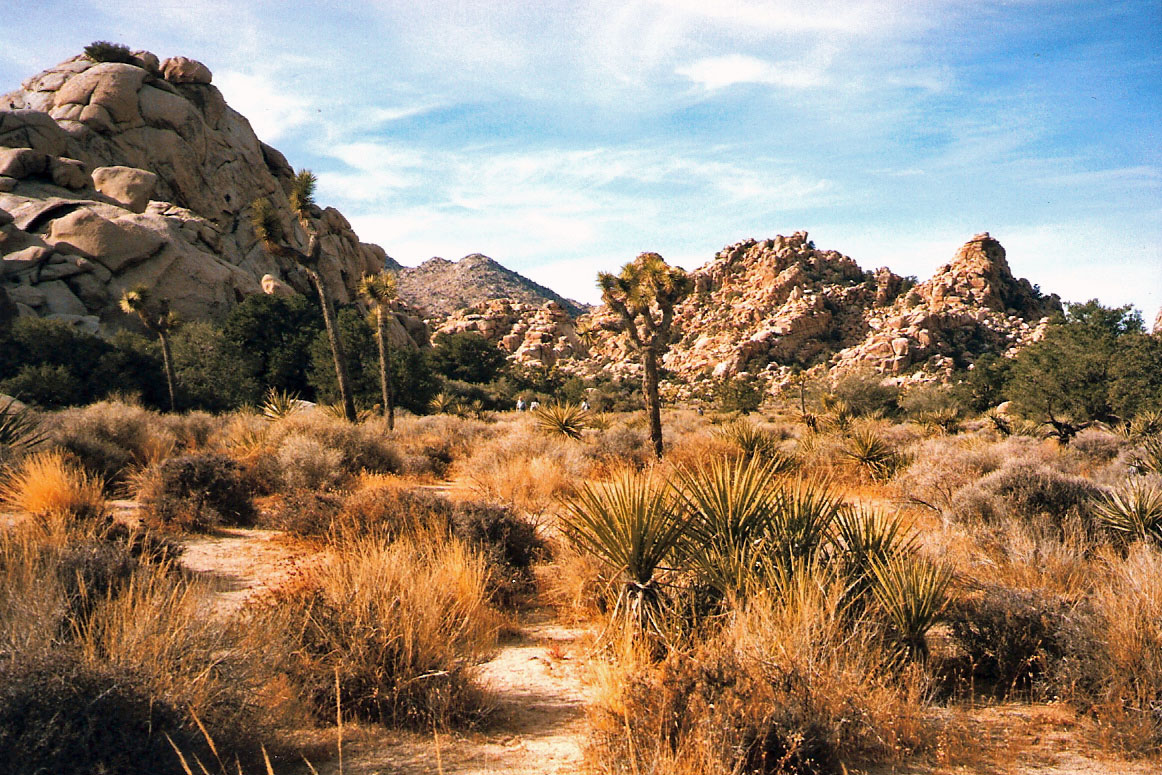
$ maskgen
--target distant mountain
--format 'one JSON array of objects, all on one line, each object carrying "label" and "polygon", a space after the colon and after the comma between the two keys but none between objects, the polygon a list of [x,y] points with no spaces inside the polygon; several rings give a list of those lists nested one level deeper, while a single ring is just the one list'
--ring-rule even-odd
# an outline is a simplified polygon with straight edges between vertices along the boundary
[{"label": "distant mountain", "polygon": [[398,292],[402,300],[434,317],[445,317],[458,310],[494,299],[508,299],[526,304],[543,305],[551,300],[556,302],[572,316],[583,314],[587,308],[575,301],[566,298],[481,254],[472,254],[454,262],[436,256],[416,267],[401,269],[398,274]]}]

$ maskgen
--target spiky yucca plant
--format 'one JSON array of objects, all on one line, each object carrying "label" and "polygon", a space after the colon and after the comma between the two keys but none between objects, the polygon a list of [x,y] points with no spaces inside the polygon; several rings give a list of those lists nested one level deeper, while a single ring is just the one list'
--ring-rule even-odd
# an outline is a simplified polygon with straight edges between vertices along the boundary
[{"label": "spiky yucca plant", "polygon": [[623,581],[614,610],[614,620],[621,616],[634,632],[652,631],[661,635],[665,628],[660,616],[665,598],[658,579],[667,562],[676,563],[687,524],[670,488],[647,475],[625,470],[608,483],[583,485],[577,494],[566,500],[564,512],[561,517],[565,533],[572,543],[621,575]]},{"label": "spiky yucca plant", "polygon": [[953,576],[949,566],[911,557],[898,557],[885,561],[871,562],[872,591],[891,628],[891,636],[899,647],[910,657],[924,661],[928,655],[927,634],[949,602],[949,592]]},{"label": "spiky yucca plant", "polygon": [[848,506],[840,509],[833,523],[833,541],[840,567],[848,585],[849,597],[852,601],[865,601],[872,584],[872,573],[871,568],[874,563],[886,563],[898,558],[905,558],[914,555],[918,544],[918,535],[910,531],[901,515],[887,516],[877,511],[860,506]]},{"label": "spiky yucca plant", "polygon": [[790,568],[806,562],[812,562],[817,559],[831,532],[832,524],[843,507],[843,497],[825,481],[801,479],[792,484],[786,483],[780,488],[771,521],[768,540],[772,561]]},{"label": "spiky yucca plant", "polygon": [[1141,442],[1139,451],[1133,457],[1133,465],[1142,473],[1162,475],[1162,436],[1148,436]]},{"label": "spiky yucca plant", "polygon": [[[338,420],[347,420],[345,409],[341,401],[320,405],[321,409],[328,415]],[[370,420],[373,415],[371,410],[356,406],[356,423],[362,423]]]},{"label": "spiky yucca plant", "polygon": [[959,426],[960,418],[960,411],[953,407],[948,407],[919,413],[916,417],[916,422],[937,432],[944,433],[954,433]]},{"label": "spiky yucca plant", "polygon": [[272,387],[268,390],[261,406],[261,410],[264,417],[270,420],[280,420],[300,411],[302,405],[298,394],[290,391],[282,391]]},{"label": "spiky yucca plant", "polygon": [[454,414],[458,415],[464,413],[464,406],[458,396],[444,392],[440,392],[431,399],[429,403],[429,407],[434,413],[441,414]]},{"label": "spiky yucca plant", "polygon": [[879,481],[888,479],[895,469],[897,461],[896,455],[892,448],[874,428],[868,427],[854,428],[844,441],[842,449],[843,455],[853,461],[873,479]]},{"label": "spiky yucca plant", "polygon": [[739,420],[724,426],[716,431],[715,435],[738,448],[744,457],[751,458],[759,457],[771,465],[773,474],[781,474],[791,472],[796,466],[796,459],[782,450],[779,445],[779,438],[774,434],[751,423]]},{"label": "spiky yucca plant", "polygon": [[1099,497],[1094,504],[1095,513],[1106,528],[1130,540],[1141,540],[1162,543],[1162,488],[1156,482],[1144,477],[1135,477],[1128,480],[1115,490]]},{"label": "spiky yucca plant", "polygon": [[549,433],[559,434],[569,438],[577,439],[581,438],[582,433],[589,425],[590,416],[588,411],[582,409],[580,405],[569,402],[539,406],[532,413],[538,429]]},{"label": "spiky yucca plant", "polygon": [[780,496],[774,464],[752,457],[732,461],[717,459],[691,469],[679,466],[674,489],[686,512],[688,547],[687,553],[698,576],[721,596],[736,595],[748,596],[762,586],[767,545]]},{"label": "spiky yucca plant", "polygon": [[27,451],[41,444],[48,436],[40,430],[39,423],[33,413],[27,407],[19,406],[14,398],[9,398],[0,404],[0,445],[21,452]]},{"label": "spiky yucca plant", "polygon": [[1135,438],[1142,438],[1162,436],[1162,410],[1146,410],[1134,416],[1128,425],[1130,435]]}]

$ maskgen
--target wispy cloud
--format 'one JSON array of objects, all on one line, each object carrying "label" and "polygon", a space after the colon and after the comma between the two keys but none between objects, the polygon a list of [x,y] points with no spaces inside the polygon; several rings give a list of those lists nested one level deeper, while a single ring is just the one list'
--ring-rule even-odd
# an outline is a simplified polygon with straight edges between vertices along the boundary
[{"label": "wispy cloud", "polygon": [[762,84],[794,89],[817,88],[827,83],[825,68],[812,67],[796,62],[773,62],[742,54],[732,54],[701,59],[688,65],[677,68],[677,73],[710,90],[716,90],[738,84]]}]

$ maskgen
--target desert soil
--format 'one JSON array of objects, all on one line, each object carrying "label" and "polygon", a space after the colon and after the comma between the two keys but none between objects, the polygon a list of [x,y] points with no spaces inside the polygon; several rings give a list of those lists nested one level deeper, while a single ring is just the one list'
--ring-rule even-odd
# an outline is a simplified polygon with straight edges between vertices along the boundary
[{"label": "desert soil", "polygon": [[[452,734],[410,733],[368,726],[345,729],[342,770],[331,738],[329,760],[313,762],[320,775],[481,775],[485,773],[544,774],[584,772],[582,747],[586,732],[584,662],[586,631],[557,622],[549,608],[525,612],[490,660],[479,668],[481,679],[494,696],[494,709],[480,729]],[[1108,757],[1092,741],[1092,730],[1070,710],[1062,706],[1013,703],[956,712],[949,743],[952,764],[906,764],[867,770],[868,775],[971,775],[1157,775],[1158,762],[1131,762]],[[210,579],[218,588],[218,613],[233,612],[254,596],[280,586],[308,567],[314,558],[307,547],[275,531],[233,529],[187,541],[183,562],[187,568]]]}]

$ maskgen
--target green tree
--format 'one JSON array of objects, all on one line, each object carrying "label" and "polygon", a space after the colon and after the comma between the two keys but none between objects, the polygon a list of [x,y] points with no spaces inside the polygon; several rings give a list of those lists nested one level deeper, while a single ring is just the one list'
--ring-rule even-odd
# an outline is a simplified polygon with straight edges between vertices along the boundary
[{"label": "green tree", "polygon": [[260,390],[271,388],[309,398],[315,396],[307,375],[311,361],[307,355],[312,342],[324,329],[320,308],[301,295],[285,296],[253,294],[232,309],[223,325],[223,335],[238,354],[237,368],[257,384]]},{"label": "green tree", "polygon": [[604,303],[617,313],[631,348],[639,353],[643,368],[643,391],[655,454],[660,458],[663,453],[663,445],[658,387],[659,379],[658,362],[670,345],[674,306],[692,291],[692,281],[682,269],[668,266],[659,254],[646,252],[624,266],[619,274],[599,273],[598,282]]},{"label": "green tree", "polygon": [[431,356],[433,366],[437,372],[449,379],[478,384],[491,382],[500,374],[506,363],[506,358],[503,351],[480,334],[473,332],[459,332],[457,333],[441,333],[436,335]]},{"label": "green tree", "polygon": [[1067,442],[1081,430],[1096,422],[1114,422],[1119,419],[1115,411],[1110,389],[1122,337],[1142,333],[1142,317],[1129,306],[1107,308],[1092,300],[1084,303],[1067,305],[1064,316],[1050,326],[1041,340],[1021,350],[1014,360],[1006,382],[1005,395],[1022,414],[1051,426],[1055,435]]},{"label": "green tree", "polygon": [[[373,404],[380,395],[381,386],[375,330],[358,310],[349,307],[340,310],[337,317],[337,332],[349,357],[350,379],[356,399],[363,404]],[[391,376],[397,405],[416,413],[428,412],[428,402],[440,389],[440,384],[423,352],[410,348],[394,348],[390,354]],[[339,396],[334,370],[330,366],[330,347],[325,332],[319,332],[309,348],[309,377],[311,386],[320,401],[335,401]]]},{"label": "green tree", "polygon": [[321,241],[310,217],[315,206],[313,197],[317,179],[310,170],[302,170],[295,177],[289,198],[291,207],[308,236],[308,248],[305,253],[289,246],[280,219],[268,199],[258,199],[252,204],[251,219],[255,233],[271,253],[295,261],[307,274],[318,294],[325,328],[332,353],[337,382],[345,417],[350,422],[356,422],[355,404],[349,378],[347,357],[336,329],[334,309],[324,276],[319,269],[321,254]]},{"label": "green tree", "polygon": [[392,314],[392,305],[397,295],[394,275],[384,272],[377,275],[365,275],[359,284],[358,293],[373,311],[376,319],[376,338],[379,355],[383,412],[387,416],[388,430],[394,430],[394,404],[390,364],[390,339],[387,329],[388,316]]},{"label": "green tree", "polygon": [[168,298],[152,294],[148,288],[140,285],[125,291],[120,301],[120,307],[126,314],[135,314],[146,328],[158,336],[161,346],[164,370],[167,382],[170,412],[176,411],[176,400],[175,379],[170,336],[178,325],[177,315],[170,310]]},{"label": "green tree", "polygon": [[207,322],[194,322],[182,327],[174,336],[172,345],[175,371],[179,387],[179,404],[185,407],[216,411],[231,410],[248,403],[255,404],[259,402],[263,391],[247,370],[238,368],[244,359],[238,347],[217,327]]}]

